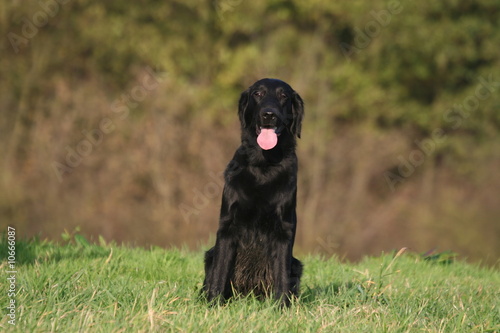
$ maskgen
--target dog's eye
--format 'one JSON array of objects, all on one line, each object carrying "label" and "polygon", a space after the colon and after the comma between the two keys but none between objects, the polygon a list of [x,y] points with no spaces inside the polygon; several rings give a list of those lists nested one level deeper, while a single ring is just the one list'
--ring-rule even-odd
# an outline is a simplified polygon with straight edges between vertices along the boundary
[{"label": "dog's eye", "polygon": [[262,97],[264,96],[264,92],[262,91],[256,91],[252,94],[257,97]]},{"label": "dog's eye", "polygon": [[279,96],[280,99],[284,99],[283,100],[288,98],[288,96],[284,93],[280,93]]}]

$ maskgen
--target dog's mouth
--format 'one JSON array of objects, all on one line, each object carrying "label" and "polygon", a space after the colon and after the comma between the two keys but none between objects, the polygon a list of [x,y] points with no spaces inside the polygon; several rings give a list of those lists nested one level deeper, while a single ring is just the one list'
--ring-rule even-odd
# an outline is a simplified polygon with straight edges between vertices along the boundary
[{"label": "dog's mouth", "polygon": [[257,125],[256,128],[256,133],[258,137],[261,134],[262,130],[273,130],[276,135],[279,136],[281,133],[282,128],[278,128],[277,126],[261,126]]}]

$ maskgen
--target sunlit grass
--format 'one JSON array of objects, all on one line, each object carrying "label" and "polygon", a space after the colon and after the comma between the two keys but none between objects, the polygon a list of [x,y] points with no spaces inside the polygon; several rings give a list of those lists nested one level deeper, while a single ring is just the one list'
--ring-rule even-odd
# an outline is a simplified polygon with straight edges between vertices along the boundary
[{"label": "sunlit grass", "polygon": [[[15,326],[8,323],[8,317],[3,315],[0,321],[0,328],[15,332],[122,332],[126,331],[235,332],[480,332],[500,330],[500,288],[500,272],[495,269],[476,266],[459,261],[443,263],[437,260],[427,261],[420,256],[402,251],[366,259],[356,264],[342,263],[335,258],[328,259],[312,256],[301,258],[305,265],[301,297],[288,309],[281,309],[272,300],[260,301],[252,297],[234,300],[225,305],[209,307],[199,296],[203,274],[202,253],[176,249],[168,250],[158,248],[144,249],[106,244],[90,245],[84,238],[71,236],[65,245],[36,241],[17,241],[17,294],[15,298],[18,306]],[[2,239],[2,272],[7,270],[4,256],[5,239]],[[7,292],[0,292],[0,304],[7,304]]]}]

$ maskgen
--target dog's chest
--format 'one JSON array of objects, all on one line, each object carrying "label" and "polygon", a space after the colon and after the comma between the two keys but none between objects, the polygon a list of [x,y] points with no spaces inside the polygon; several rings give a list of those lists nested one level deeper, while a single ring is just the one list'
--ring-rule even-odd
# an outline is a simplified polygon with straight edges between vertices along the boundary
[{"label": "dog's chest", "polygon": [[276,197],[281,197],[286,192],[293,192],[296,186],[296,178],[289,171],[279,167],[269,167],[265,168],[259,167],[249,167],[245,170],[244,170],[235,178],[233,183],[241,195],[240,199],[244,199],[255,200],[259,202],[267,203],[273,202]]}]

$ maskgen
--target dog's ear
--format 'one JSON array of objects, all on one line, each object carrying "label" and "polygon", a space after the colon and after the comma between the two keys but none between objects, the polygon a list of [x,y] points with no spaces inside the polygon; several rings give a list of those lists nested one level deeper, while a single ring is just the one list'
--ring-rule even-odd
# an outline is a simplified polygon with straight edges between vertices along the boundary
[{"label": "dog's ear", "polygon": [[296,137],[300,138],[301,130],[301,125],[304,114],[304,103],[302,99],[299,95],[299,94],[294,91],[293,93],[292,102],[292,112],[293,116],[292,123],[290,127],[291,131],[292,134],[298,136]]},{"label": "dog's ear", "polygon": [[242,128],[246,128],[249,124],[252,121],[249,118],[247,110],[248,109],[249,99],[250,90],[248,89],[241,93],[238,105],[238,113]]}]

